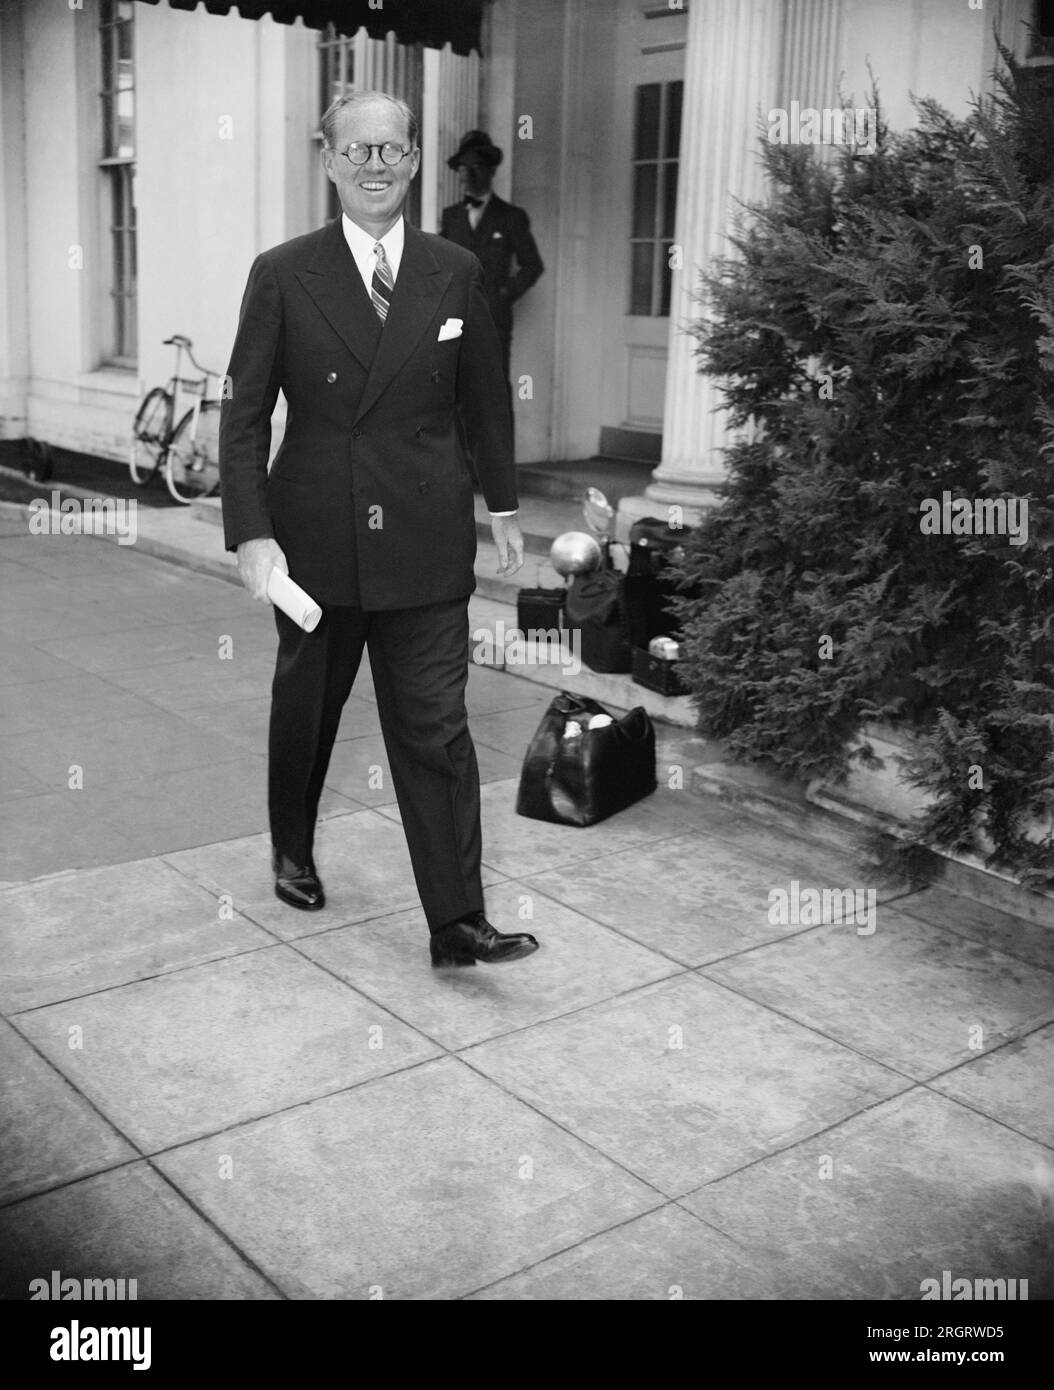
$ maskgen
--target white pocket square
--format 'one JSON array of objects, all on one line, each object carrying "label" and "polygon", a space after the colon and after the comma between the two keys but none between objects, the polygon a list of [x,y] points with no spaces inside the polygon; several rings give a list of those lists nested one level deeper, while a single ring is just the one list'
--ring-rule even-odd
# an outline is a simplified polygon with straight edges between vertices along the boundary
[{"label": "white pocket square", "polygon": [[448,318],[441,327],[438,336],[438,341],[443,341],[456,338],[462,335],[463,320],[459,318]]}]

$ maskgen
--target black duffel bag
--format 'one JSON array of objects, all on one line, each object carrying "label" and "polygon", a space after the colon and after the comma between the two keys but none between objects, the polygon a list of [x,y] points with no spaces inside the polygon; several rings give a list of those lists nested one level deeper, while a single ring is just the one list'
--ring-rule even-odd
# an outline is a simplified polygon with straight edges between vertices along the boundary
[{"label": "black duffel bag", "polygon": [[[654,725],[641,705],[607,726],[591,730],[586,727],[591,716],[608,713],[596,700],[563,692],[553,699],[528,749],[523,766],[516,806],[517,813],[529,818],[581,827],[594,825],[655,791],[657,785]],[[573,719],[581,724],[582,732],[565,738],[566,724]]]},{"label": "black duffel bag", "polygon": [[632,666],[631,647],[626,617],[624,575],[612,569],[607,568],[575,576],[566,598],[565,617],[567,629],[581,632],[581,660],[591,670],[603,673],[628,673]]}]

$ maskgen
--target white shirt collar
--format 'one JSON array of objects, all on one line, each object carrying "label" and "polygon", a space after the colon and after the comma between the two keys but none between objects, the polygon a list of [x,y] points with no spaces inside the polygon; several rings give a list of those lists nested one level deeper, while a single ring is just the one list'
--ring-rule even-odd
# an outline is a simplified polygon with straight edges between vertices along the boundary
[{"label": "white shirt collar", "polygon": [[[368,289],[372,280],[375,259],[374,250],[378,238],[363,229],[342,213],[342,226],[345,239]],[[405,241],[405,220],[400,216],[394,225],[380,240],[393,274],[393,278],[397,278]]]}]

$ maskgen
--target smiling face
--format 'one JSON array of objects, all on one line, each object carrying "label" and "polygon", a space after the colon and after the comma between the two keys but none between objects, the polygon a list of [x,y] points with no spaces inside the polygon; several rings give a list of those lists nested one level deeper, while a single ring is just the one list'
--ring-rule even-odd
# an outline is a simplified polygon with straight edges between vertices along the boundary
[{"label": "smiling face", "polygon": [[[401,213],[420,162],[420,151],[416,149],[394,166],[385,165],[380,156],[380,146],[388,141],[407,149],[410,144],[406,122],[398,108],[388,101],[380,99],[347,107],[338,113],[332,148],[323,152],[324,167],[330,180],[335,184],[344,214],[361,228],[379,239],[394,225]],[[373,145],[368,162],[359,166],[354,165],[342,154],[353,142]]]}]

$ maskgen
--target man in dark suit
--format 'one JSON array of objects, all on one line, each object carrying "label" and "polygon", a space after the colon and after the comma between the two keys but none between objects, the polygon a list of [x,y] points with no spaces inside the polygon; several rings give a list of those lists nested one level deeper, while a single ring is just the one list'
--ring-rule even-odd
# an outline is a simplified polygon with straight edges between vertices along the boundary
[{"label": "man in dark suit", "polygon": [[473,252],[482,264],[487,301],[501,340],[505,374],[510,380],[510,359],[513,318],[512,306],[539,278],[545,269],[531,232],[527,212],[499,198],[490,190],[494,174],[502,159],[502,153],[485,132],[477,130],[468,132],[447,165],[458,172],[464,194],[463,201],[442,211],[441,236]]},{"label": "man in dark suit", "polygon": [[[420,159],[415,115],[404,103],[383,93],[356,93],[336,100],[323,118],[323,164],[341,199],[342,218],[259,255],[251,268],[228,372],[231,390],[221,414],[220,466],[225,538],[252,597],[265,601],[271,567],[288,574],[322,605],[322,623],[310,634],[275,608],[279,639],[269,732],[269,807],[276,895],[292,907],[315,911],[326,901],[312,855],[317,808],[339,722],[365,647],[369,649],[379,715],[435,966],[518,959],[538,948],[533,935],[497,933],[482,911],[479,773],[465,709],[469,638],[467,605],[474,582],[475,521],[465,445],[473,448],[503,573],[514,573],[522,563],[508,406],[498,338],[484,296],[480,266],[472,255],[406,224],[401,214]],[[285,437],[268,475],[271,415],[280,389],[288,402]]]}]

